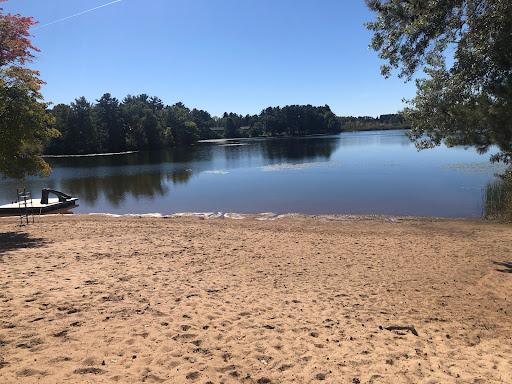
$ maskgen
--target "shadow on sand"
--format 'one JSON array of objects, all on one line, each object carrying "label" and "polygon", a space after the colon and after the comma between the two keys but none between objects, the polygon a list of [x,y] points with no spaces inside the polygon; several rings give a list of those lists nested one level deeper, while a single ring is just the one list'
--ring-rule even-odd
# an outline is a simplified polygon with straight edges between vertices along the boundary
[{"label": "shadow on sand", "polygon": [[494,264],[500,267],[500,268],[495,269],[499,272],[506,273],[512,273],[512,262],[494,262]]},{"label": "shadow on sand", "polygon": [[0,232],[0,255],[9,251],[18,249],[29,248],[33,248],[41,246],[45,244],[47,240],[40,238],[32,238],[29,234],[21,232],[6,232],[4,233]]}]

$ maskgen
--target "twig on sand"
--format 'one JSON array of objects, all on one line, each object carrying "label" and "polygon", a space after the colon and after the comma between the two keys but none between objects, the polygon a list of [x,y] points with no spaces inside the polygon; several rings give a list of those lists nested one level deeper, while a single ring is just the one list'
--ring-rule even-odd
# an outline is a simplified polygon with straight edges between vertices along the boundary
[{"label": "twig on sand", "polygon": [[408,331],[412,333],[413,335],[418,336],[419,336],[417,331],[413,325],[390,325],[383,328],[389,331]]}]

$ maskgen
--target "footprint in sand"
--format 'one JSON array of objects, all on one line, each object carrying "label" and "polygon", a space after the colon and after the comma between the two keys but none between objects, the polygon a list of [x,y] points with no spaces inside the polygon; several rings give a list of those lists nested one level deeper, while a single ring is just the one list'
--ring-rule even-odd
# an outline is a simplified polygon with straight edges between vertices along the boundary
[{"label": "footprint in sand", "polygon": [[32,297],[34,298],[29,298],[24,301],[28,303],[30,302],[33,302],[37,300],[37,297]]},{"label": "footprint in sand", "polygon": [[223,354],[222,357],[224,361],[224,362],[228,362],[232,357],[233,356],[229,353],[227,352]]},{"label": "footprint in sand", "polygon": [[16,327],[16,325],[11,323],[4,322],[3,324],[2,322],[1,328],[6,329],[12,329]]},{"label": "footprint in sand", "polygon": [[200,373],[196,371],[192,371],[194,372],[191,372],[186,375],[186,379],[191,381],[195,381],[195,380],[199,379],[200,375]]},{"label": "footprint in sand", "polygon": [[176,341],[179,340],[188,340],[196,338],[198,336],[195,334],[180,334],[173,337],[171,338]]},{"label": "footprint in sand", "polygon": [[293,365],[291,364],[284,364],[282,365],[277,369],[282,372],[283,372],[292,368],[293,368]]},{"label": "footprint in sand", "polygon": [[91,367],[85,367],[83,368],[79,368],[74,370],[73,373],[75,374],[79,374],[83,375],[88,374],[95,374],[93,375],[104,374],[105,372],[105,371],[99,368]]},{"label": "footprint in sand", "polygon": [[201,354],[206,356],[210,356],[212,353],[207,349],[201,348],[197,348],[192,351],[197,354]]},{"label": "footprint in sand", "polygon": [[32,349],[40,345],[44,344],[44,342],[42,339],[38,338],[34,338],[25,342],[20,343],[16,345],[17,348],[26,349]]},{"label": "footprint in sand", "polygon": [[231,371],[235,371],[238,367],[237,365],[228,365],[228,366],[220,368],[216,368],[217,372],[222,373],[226,373]]},{"label": "footprint in sand", "polygon": [[161,383],[165,381],[165,380],[154,374],[152,374],[150,369],[149,368],[145,368],[142,372],[141,378],[141,382],[146,383],[144,382],[157,383]]},{"label": "footprint in sand", "polygon": [[69,331],[68,329],[65,329],[58,332],[52,334],[52,336],[56,337],[57,338],[66,338]]},{"label": "footprint in sand", "polygon": [[58,356],[58,357],[51,359],[50,362],[53,363],[67,362],[72,361],[72,358],[67,356]]},{"label": "footprint in sand", "polygon": [[17,377],[25,377],[42,376],[46,376],[47,374],[46,372],[33,369],[29,368],[28,368],[17,372],[17,374],[16,372]]}]

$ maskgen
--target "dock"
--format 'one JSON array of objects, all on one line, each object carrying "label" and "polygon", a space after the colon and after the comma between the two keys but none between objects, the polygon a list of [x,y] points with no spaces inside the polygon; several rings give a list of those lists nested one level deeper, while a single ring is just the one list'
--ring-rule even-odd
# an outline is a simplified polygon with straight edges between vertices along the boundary
[{"label": "dock", "polygon": [[[67,195],[61,192],[47,189],[43,189],[41,199],[33,198],[17,201],[8,204],[0,205],[0,216],[7,216],[27,214],[35,215],[36,214],[43,214],[53,212],[65,211],[77,207],[78,198]],[[53,198],[49,198],[51,192],[59,197]]]}]

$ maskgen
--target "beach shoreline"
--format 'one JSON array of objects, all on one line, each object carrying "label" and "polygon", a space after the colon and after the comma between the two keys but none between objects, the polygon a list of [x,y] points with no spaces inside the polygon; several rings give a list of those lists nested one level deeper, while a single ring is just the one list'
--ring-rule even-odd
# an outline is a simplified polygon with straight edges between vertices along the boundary
[{"label": "beach shoreline", "polygon": [[[41,215],[34,215],[35,219],[39,218],[60,217],[64,218],[69,217],[81,218],[93,217],[116,218],[143,218],[166,219],[193,218],[204,220],[220,219],[270,221],[292,219],[316,220],[329,221],[342,221],[379,220],[391,222],[414,221],[461,221],[478,222],[492,224],[500,224],[507,225],[497,220],[487,219],[480,217],[461,217],[398,215],[388,214],[367,214],[321,213],[317,214],[294,212],[285,213],[265,212],[225,212],[221,211],[189,212],[188,211],[171,213],[152,212],[140,213],[89,212],[82,212],[76,213],[71,210],[63,212],[46,213]],[[5,219],[19,218],[19,215],[0,215],[0,220]]]},{"label": "beach shoreline", "polygon": [[512,289],[512,226],[475,219],[421,218],[386,216],[366,216],[250,215],[237,220],[235,216],[172,217],[125,216],[76,214],[37,216],[35,224],[19,228],[16,217],[0,219],[0,382],[5,383],[59,382],[248,383],[351,383],[464,382],[511,383],[512,335],[510,293]]}]

